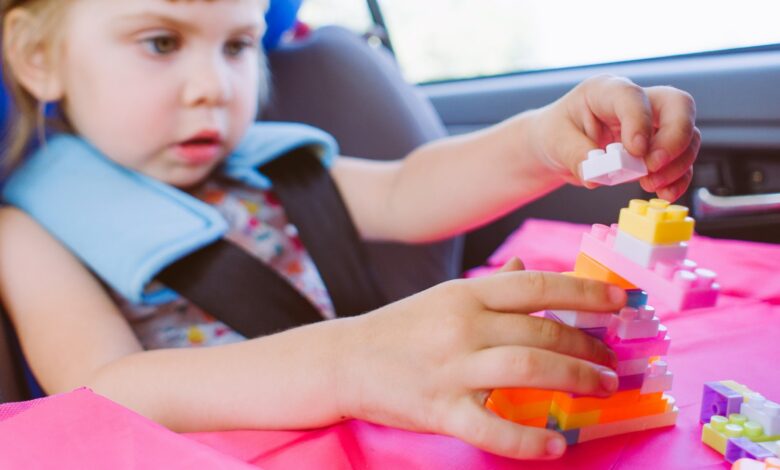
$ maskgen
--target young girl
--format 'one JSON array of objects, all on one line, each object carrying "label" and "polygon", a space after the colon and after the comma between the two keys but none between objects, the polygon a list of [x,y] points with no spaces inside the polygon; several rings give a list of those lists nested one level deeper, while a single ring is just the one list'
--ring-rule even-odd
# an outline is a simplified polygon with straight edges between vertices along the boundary
[{"label": "young girl", "polygon": [[[606,397],[617,389],[613,354],[601,343],[576,330],[526,314],[543,309],[615,311],[625,302],[625,292],[607,284],[548,273],[525,272],[517,260],[492,277],[448,282],[361,316],[321,322],[245,341],[182,299],[151,309],[115,299],[80,261],[31,217],[15,207],[0,208],[0,292],[31,367],[47,394],[86,386],[178,432],[248,428],[310,428],[356,418],[413,430],[450,434],[489,451],[517,458],[554,458],[566,449],[562,437],[553,431],[520,426],[498,418],[483,407],[490,390],[499,387],[538,387]],[[286,218],[268,192],[223,181],[219,165],[235,148],[253,122],[259,97],[266,83],[258,44],[264,29],[262,0],[183,1],[169,0],[9,0],[3,2],[3,63],[18,111],[16,137],[5,158],[17,161],[28,145],[43,103],[58,102],[67,131],[84,139],[113,162],[187,192],[214,205],[231,224],[230,235],[240,242],[246,221],[253,218],[275,245],[270,248],[257,247],[258,233],[244,242],[249,250],[278,268],[298,266],[285,275],[327,311],[328,299],[310,260],[285,228]],[[426,145],[403,159],[390,163],[339,157],[330,170],[362,237],[416,243],[447,237],[479,225],[568,182],[580,184],[577,168],[587,151],[618,139],[634,154],[644,156],[651,173],[641,181],[644,188],[672,201],[687,188],[700,140],[691,96],[669,87],[640,88],[626,79],[604,76],[588,80],[548,107],[519,115],[487,130]],[[213,345],[207,348],[176,348],[191,343]]]}]

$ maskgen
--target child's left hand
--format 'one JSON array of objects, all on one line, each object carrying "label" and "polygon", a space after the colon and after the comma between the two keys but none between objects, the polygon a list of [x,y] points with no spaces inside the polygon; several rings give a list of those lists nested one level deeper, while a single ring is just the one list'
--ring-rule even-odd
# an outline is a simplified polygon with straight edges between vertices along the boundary
[{"label": "child's left hand", "polygon": [[669,201],[674,201],[684,193],[692,179],[692,167],[701,143],[701,133],[695,126],[696,107],[692,97],[683,91],[665,86],[642,88],[625,78],[602,75],[584,81],[560,99],[536,112],[534,131],[539,133],[531,140],[537,147],[534,152],[555,170],[559,171],[567,182],[593,187],[594,183],[583,183],[578,164],[585,159],[589,150],[601,148],[612,142],[621,142],[629,152],[644,159],[650,173],[639,180],[643,189]]}]

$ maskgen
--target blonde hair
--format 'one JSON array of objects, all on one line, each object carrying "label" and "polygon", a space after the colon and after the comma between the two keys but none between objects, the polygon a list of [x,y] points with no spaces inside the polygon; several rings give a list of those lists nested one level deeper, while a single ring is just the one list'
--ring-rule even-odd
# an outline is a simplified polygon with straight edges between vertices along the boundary
[{"label": "blonde hair", "polygon": [[[62,11],[69,2],[68,0],[2,0],[2,16],[3,22],[9,12],[17,8],[23,8],[30,12],[34,24],[25,29],[24,33],[12,38],[4,37],[2,60],[3,81],[9,93],[9,115],[3,135],[2,161],[0,161],[0,175],[9,172],[20,162],[36,132],[42,137],[47,126],[44,110],[44,105],[18,82],[13,75],[8,59],[9,50],[13,47],[29,52],[47,40],[52,44],[56,43],[58,35],[57,20],[62,17]],[[52,118],[51,125],[62,128],[69,128],[64,117]],[[52,60],[51,56],[46,60]]]}]

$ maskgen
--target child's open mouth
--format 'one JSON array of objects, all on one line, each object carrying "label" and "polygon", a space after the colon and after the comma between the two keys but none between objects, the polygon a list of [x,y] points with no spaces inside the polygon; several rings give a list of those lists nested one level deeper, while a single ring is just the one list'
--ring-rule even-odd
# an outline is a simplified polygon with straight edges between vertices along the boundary
[{"label": "child's open mouth", "polygon": [[214,131],[203,131],[198,133],[191,138],[176,145],[176,152],[187,164],[197,165],[209,163],[220,157],[222,148],[222,140],[220,134]]}]

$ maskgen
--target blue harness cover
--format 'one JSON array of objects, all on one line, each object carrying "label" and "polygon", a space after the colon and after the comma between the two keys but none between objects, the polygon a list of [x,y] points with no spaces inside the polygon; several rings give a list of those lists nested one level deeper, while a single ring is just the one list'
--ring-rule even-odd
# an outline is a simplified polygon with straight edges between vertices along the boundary
[{"label": "blue harness cover", "polygon": [[[182,191],[119,165],[102,155],[86,141],[71,135],[57,135],[31,156],[10,178],[3,189],[3,200],[29,214],[73,252],[105,282],[132,302],[154,304],[171,300],[176,294],[167,290],[149,294],[144,292],[146,286],[159,272],[172,263],[222,237],[228,229],[227,224],[215,209]],[[221,167],[223,174],[253,187],[267,190],[272,183],[256,168],[292,150],[306,146],[315,146],[324,165],[328,168],[337,152],[336,142],[329,134],[312,127],[300,124],[262,122],[252,126],[238,146]]]}]

